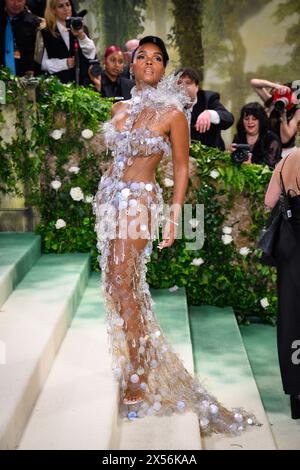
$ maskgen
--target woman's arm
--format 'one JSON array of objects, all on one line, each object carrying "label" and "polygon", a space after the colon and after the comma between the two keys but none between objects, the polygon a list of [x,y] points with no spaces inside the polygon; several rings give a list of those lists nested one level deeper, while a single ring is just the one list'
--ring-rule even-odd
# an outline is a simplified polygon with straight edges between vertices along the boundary
[{"label": "woman's arm", "polygon": [[73,35],[74,36],[78,38],[79,44],[83,54],[84,55],[86,59],[91,60],[95,59],[96,55],[96,48],[93,40],[89,37],[88,30],[84,25],[80,30],[74,30],[71,26],[71,31]]},{"label": "woman's arm", "polygon": [[277,164],[281,161],[281,157],[282,147],[281,143],[277,135],[271,134],[269,132],[268,137],[268,141],[267,146],[265,150],[265,156],[264,161],[269,167],[274,168],[275,168]]},{"label": "woman's arm", "polygon": [[251,79],[251,84],[252,86],[263,101],[265,102],[272,97],[272,93],[268,90],[275,89],[280,90],[281,94],[283,94],[283,96],[288,88],[288,87],[285,86],[278,83],[277,83],[262,79],[258,79],[254,78],[255,79]]},{"label": "woman's arm", "polygon": [[172,149],[174,187],[172,203],[173,207],[170,216],[170,220],[166,227],[164,235],[164,240],[157,246],[161,249],[172,245],[175,239],[175,228],[180,220],[181,210],[183,205],[188,184],[189,172],[189,130],[187,120],[183,112],[176,110],[171,114],[170,131],[170,138]]},{"label": "woman's arm", "polygon": [[300,120],[300,109],[297,109],[293,118],[288,122],[287,123],[286,114],[285,112],[281,119],[280,131],[280,135],[282,143],[286,143],[297,133],[298,125],[298,124]]},{"label": "woman's arm", "polygon": [[271,98],[272,95],[268,89],[274,88],[277,84],[274,83],[266,80],[261,79],[257,79],[253,78],[255,79],[251,79],[251,85],[259,96],[263,101],[264,102]]},{"label": "woman's arm", "polygon": [[51,74],[53,74],[61,71],[66,70],[69,68],[68,63],[68,59],[59,59],[55,58],[49,59],[46,48],[44,48],[44,51],[41,66],[41,70],[44,71],[48,72]]},{"label": "woman's arm", "polygon": [[281,193],[281,187],[280,183],[279,174],[283,163],[283,159],[276,167],[273,173],[266,193],[265,198],[265,204],[268,208],[272,209],[276,204],[278,200]]}]

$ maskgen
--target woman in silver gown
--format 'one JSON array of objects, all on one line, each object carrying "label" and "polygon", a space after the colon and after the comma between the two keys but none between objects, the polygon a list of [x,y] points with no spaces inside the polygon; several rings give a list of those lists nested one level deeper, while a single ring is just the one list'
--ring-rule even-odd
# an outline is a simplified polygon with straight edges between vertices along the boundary
[{"label": "woman in silver gown", "polygon": [[146,265],[150,258],[153,241],[156,237],[158,227],[161,223],[163,208],[162,191],[155,180],[155,171],[163,157],[172,153],[174,176],[173,209],[165,227],[163,238],[158,247],[163,249],[172,245],[188,183],[189,133],[187,118],[183,111],[189,97],[182,86],[177,85],[178,77],[163,78],[168,57],[164,44],[161,39],[151,36],[142,39],[135,53],[132,67],[136,82],[131,101],[116,103],[113,107],[111,120],[103,126],[107,145],[112,149],[113,163],[101,179],[94,201],[94,209],[96,217],[97,246],[101,254],[100,262],[113,361],[113,371],[120,384],[120,402],[123,413],[130,418],[158,415],[164,415],[191,410],[197,413],[202,431],[208,434],[212,432],[237,433],[252,425],[257,423],[254,416],[241,409],[228,410],[204,389],[198,380],[190,375],[168,342],[156,319],[146,277]]}]

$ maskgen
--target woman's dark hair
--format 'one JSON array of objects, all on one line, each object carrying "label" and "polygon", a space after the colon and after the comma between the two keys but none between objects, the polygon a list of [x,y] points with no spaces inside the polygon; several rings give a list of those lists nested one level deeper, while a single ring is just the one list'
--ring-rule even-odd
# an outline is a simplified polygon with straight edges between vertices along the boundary
[{"label": "woman's dark hair", "polygon": [[237,134],[238,138],[242,138],[246,136],[246,132],[244,126],[243,119],[247,116],[253,115],[259,122],[259,132],[260,136],[264,134],[268,131],[269,124],[268,123],[268,117],[265,110],[262,105],[257,102],[252,102],[243,106],[241,110],[240,117],[237,124]]},{"label": "woman's dark hair", "polygon": [[269,131],[269,121],[265,109],[258,102],[253,102],[245,105],[241,110],[240,117],[237,126],[237,134],[234,136],[233,143],[247,143],[247,137],[243,121],[244,118],[251,115],[258,119],[259,123],[259,136],[251,151],[252,155],[252,163],[262,164],[263,163],[267,164],[270,168],[274,168],[280,159],[281,157],[281,144],[277,135]]}]

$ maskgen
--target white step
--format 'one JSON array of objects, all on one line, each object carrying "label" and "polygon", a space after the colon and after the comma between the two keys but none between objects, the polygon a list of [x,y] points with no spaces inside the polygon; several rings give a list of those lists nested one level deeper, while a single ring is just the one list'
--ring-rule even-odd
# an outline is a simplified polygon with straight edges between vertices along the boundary
[{"label": "white step", "polygon": [[14,449],[17,445],[36,399],[44,383],[55,356],[77,307],[86,285],[89,273],[90,257],[85,254],[43,255],[25,277],[3,306],[0,313],[0,326],[1,338],[6,348],[6,362],[0,366],[0,449]]},{"label": "white step", "polygon": [[[108,349],[105,315],[98,274],[93,274],[87,288],[75,317],[57,356],[44,388],[40,395],[26,428],[19,446],[19,450],[40,449],[76,449],[81,450],[98,449],[201,449],[198,421],[195,415],[189,414],[173,416],[169,418],[152,418],[142,419],[133,423],[118,417],[118,390],[111,371],[111,359]],[[167,291],[159,291],[154,295],[156,306],[164,318],[162,322],[170,332],[169,337],[188,367],[192,371],[193,365],[187,318],[187,310],[185,302],[185,294],[183,290],[179,293],[171,294]],[[165,312],[161,305],[167,303],[170,308]]]},{"label": "white step", "polygon": [[209,392],[216,396],[219,401],[229,408],[241,407],[254,414],[262,426],[252,428],[235,437],[217,434],[203,439],[203,447],[208,450],[276,450],[276,445],[252,372],[233,310],[229,308],[207,307],[190,307],[190,316],[195,365],[199,377]]},{"label": "white step", "polygon": [[41,253],[41,241],[40,237],[32,233],[24,233],[4,232],[0,234],[0,307],[2,306],[13,290],[39,258]]},{"label": "white step", "polygon": [[19,446],[19,450],[56,450],[73,450],[107,449],[112,448],[118,415],[118,398],[117,385],[113,378],[111,370],[111,360],[108,347],[104,307],[99,282],[100,274],[94,273],[91,277],[79,307],[54,363],[43,390],[38,399],[28,423]]}]

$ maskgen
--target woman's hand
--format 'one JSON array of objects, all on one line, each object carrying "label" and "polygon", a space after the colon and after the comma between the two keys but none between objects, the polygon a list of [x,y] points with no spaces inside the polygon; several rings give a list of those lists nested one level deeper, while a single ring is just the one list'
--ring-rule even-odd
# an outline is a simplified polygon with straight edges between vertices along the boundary
[{"label": "woman's hand", "polygon": [[277,85],[273,88],[277,88],[275,89],[278,90],[280,95],[284,95],[290,91],[289,87],[285,86],[286,85],[276,84]]},{"label": "woman's hand", "polygon": [[228,149],[230,153],[233,153],[236,149],[236,145],[238,144],[232,143],[229,147],[229,149]]},{"label": "woman's hand", "polygon": [[75,57],[70,57],[68,58],[67,59],[67,65],[69,69],[71,69],[75,67]]},{"label": "woman's hand", "polygon": [[163,239],[158,245],[158,249],[161,250],[164,248],[170,247],[173,244],[176,237],[176,231],[175,227],[176,227],[175,223],[171,221],[168,221],[166,225],[164,230]]},{"label": "woman's hand", "polygon": [[85,39],[85,35],[86,36],[84,31],[83,28],[79,30],[76,30],[71,27],[71,31],[73,35],[73,36],[77,37],[81,40]]},{"label": "woman's hand", "polygon": [[91,81],[95,86],[96,90],[99,92],[101,92],[101,75],[97,76],[97,77],[93,75],[90,71],[92,67],[91,65],[88,70],[88,74]]},{"label": "woman's hand", "polygon": [[243,162],[245,164],[252,164],[252,158],[253,154],[250,152],[247,153],[248,159]]}]

